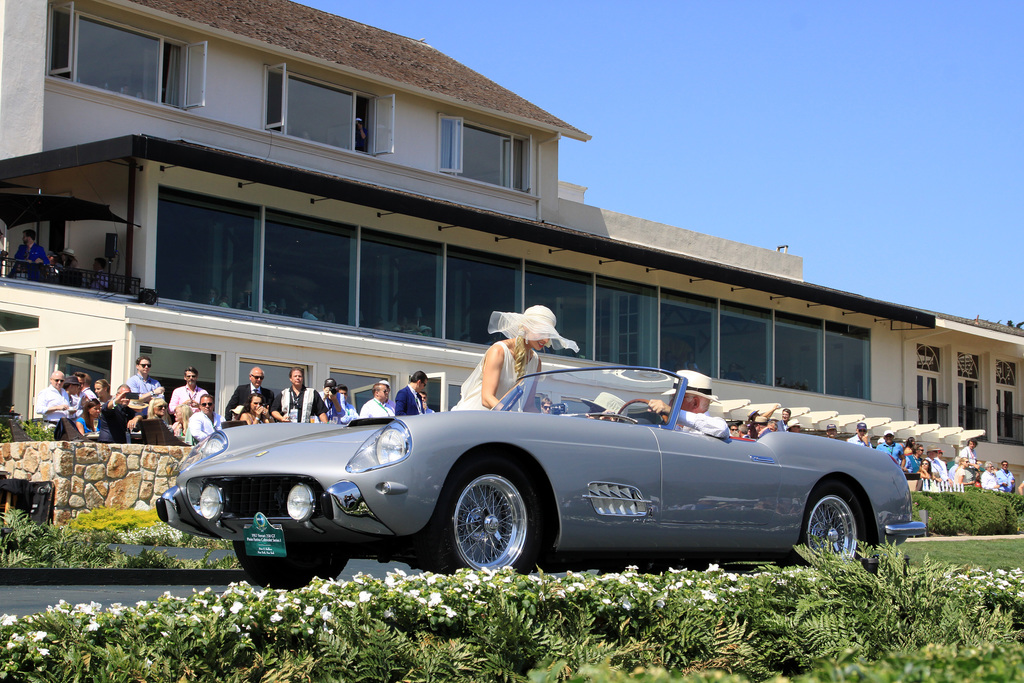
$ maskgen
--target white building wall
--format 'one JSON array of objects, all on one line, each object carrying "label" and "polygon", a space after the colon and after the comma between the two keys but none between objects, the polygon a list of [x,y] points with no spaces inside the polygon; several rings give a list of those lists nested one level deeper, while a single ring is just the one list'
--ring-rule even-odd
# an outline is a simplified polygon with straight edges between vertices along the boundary
[{"label": "white building wall", "polygon": [[0,0],[0,158],[8,158],[37,152],[42,149],[43,127],[43,89],[46,46],[47,0]]}]

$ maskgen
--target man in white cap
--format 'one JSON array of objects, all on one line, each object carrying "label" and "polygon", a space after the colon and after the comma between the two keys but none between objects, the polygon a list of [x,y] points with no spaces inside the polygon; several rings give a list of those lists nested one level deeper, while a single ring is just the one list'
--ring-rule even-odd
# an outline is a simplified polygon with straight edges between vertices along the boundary
[{"label": "man in white cap", "polygon": [[[706,413],[712,402],[717,402],[717,397],[712,394],[711,379],[703,374],[687,370],[681,370],[677,374],[688,381],[677,419],[677,428],[681,431],[707,435],[721,439],[729,438],[729,430],[727,422],[722,418],[708,416]],[[659,399],[649,401],[649,410],[668,417],[672,407]]]},{"label": "man in white cap", "polygon": [[895,434],[893,430],[887,428],[883,435],[883,441],[877,444],[876,449],[884,452],[898,465],[905,471],[909,471],[903,456],[903,446],[895,441]]},{"label": "man in white cap", "polygon": [[942,461],[943,451],[937,444],[928,448],[927,452],[927,456],[931,464],[931,471],[933,479],[943,480],[947,482],[951,482],[951,477],[944,462]]}]

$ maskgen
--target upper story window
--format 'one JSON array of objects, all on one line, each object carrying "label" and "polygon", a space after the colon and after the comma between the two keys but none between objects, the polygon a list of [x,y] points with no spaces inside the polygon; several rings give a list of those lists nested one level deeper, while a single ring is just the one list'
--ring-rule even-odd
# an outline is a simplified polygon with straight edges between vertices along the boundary
[{"label": "upper story window", "polygon": [[207,43],[185,44],[76,13],[73,2],[56,6],[52,9],[50,22],[49,75],[137,98],[183,108],[205,106]]},{"label": "upper story window", "polygon": [[462,118],[442,115],[440,119],[440,148],[439,171],[525,192],[529,192],[529,159],[530,139],[465,123]]},{"label": "upper story window", "polygon": [[340,148],[376,155],[394,152],[394,95],[376,97],[362,94],[289,73],[285,63],[266,68],[266,100],[264,126],[268,129]]}]

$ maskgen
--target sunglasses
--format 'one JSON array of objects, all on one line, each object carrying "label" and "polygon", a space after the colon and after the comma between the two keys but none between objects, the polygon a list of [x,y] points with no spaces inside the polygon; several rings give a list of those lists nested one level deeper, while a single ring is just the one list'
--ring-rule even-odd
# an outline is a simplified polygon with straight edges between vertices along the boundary
[{"label": "sunglasses", "polygon": [[262,379],[265,377],[262,375],[255,375],[251,374],[250,377],[254,379]]},{"label": "sunglasses", "polygon": [[200,404],[201,407],[212,407],[214,404],[211,402],[205,402]]},{"label": "sunglasses", "polygon": [[50,381],[52,381],[60,383],[64,383],[66,381],[63,379],[54,379]]},{"label": "sunglasses", "polygon": [[140,363],[139,366],[142,367],[147,367],[145,368],[151,367],[151,364],[149,363]]}]

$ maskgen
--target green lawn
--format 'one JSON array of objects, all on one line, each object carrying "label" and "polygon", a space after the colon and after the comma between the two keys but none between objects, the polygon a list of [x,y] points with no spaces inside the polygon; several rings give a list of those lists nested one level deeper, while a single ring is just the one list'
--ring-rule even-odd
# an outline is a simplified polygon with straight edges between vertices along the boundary
[{"label": "green lawn", "polygon": [[1008,570],[1024,566],[1024,539],[1016,535],[1003,540],[925,541],[906,542],[899,546],[900,551],[906,554],[912,563],[920,564],[927,555],[937,561],[960,565],[966,565],[992,571],[999,569]]}]

